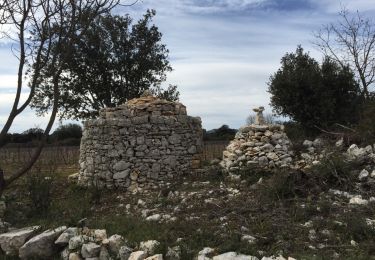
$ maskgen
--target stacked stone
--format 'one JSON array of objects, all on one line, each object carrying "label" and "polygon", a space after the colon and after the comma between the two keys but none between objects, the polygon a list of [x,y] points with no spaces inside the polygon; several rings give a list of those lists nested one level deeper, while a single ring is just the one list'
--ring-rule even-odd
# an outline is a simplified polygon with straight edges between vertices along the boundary
[{"label": "stacked stone", "polygon": [[78,182],[83,185],[94,185],[107,188],[122,187],[136,191],[149,186],[154,186],[159,183],[190,172],[199,165],[199,154],[202,150],[202,137],[201,118],[188,116],[184,105],[177,102],[171,102],[148,95],[140,98],[131,100],[115,108],[105,108],[100,111],[98,119],[86,121],[84,125],[84,130],[80,150],[80,170]]},{"label": "stacked stone", "polygon": [[229,172],[234,172],[245,167],[257,166],[269,168],[280,167],[286,167],[291,165],[292,161],[293,152],[289,151],[290,144],[291,144],[287,136],[284,131],[284,126],[280,125],[263,125],[253,124],[251,125],[240,128],[233,141],[232,140],[223,153],[223,158],[221,165]]}]

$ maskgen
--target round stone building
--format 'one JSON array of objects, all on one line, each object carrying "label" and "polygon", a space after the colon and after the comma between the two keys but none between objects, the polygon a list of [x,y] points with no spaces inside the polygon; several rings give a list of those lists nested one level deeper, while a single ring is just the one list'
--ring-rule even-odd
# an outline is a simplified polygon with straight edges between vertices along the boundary
[{"label": "round stone building", "polygon": [[201,118],[188,116],[184,104],[163,100],[151,95],[146,95],[139,98],[131,100],[115,108],[106,108],[99,111],[99,118],[84,122],[84,128],[80,151],[80,171],[78,180],[81,185],[104,187],[109,188],[121,187],[135,191],[145,188],[152,187],[179,176],[189,173],[199,166],[199,160],[202,149],[202,135]]}]

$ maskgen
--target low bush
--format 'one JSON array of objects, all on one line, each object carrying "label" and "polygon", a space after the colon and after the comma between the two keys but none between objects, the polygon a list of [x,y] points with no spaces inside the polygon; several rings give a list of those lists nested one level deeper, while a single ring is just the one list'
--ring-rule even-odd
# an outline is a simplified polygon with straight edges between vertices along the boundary
[{"label": "low bush", "polygon": [[333,189],[338,188],[342,190],[348,191],[354,188],[355,182],[357,178],[357,174],[356,170],[358,170],[360,165],[354,161],[348,161],[344,159],[342,155],[338,154],[332,154],[321,161],[321,163],[312,167],[308,172],[310,181],[311,182],[320,187],[320,189],[326,190],[330,188]]},{"label": "low bush", "polygon": [[52,184],[53,182],[52,177],[41,174],[34,173],[29,175],[26,181],[27,185],[27,189],[29,197],[31,204],[31,214],[39,216],[48,214],[52,201]]}]

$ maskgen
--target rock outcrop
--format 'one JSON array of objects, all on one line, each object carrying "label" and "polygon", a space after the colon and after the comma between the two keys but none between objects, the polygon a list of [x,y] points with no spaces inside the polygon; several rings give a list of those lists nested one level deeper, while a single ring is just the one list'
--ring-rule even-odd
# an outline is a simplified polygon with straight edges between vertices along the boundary
[{"label": "rock outcrop", "polygon": [[150,95],[128,101],[119,107],[101,109],[99,119],[85,121],[80,151],[80,171],[78,182],[83,185],[96,185],[100,187],[112,188],[117,187],[126,188],[132,191],[138,191],[148,187],[153,187],[162,182],[190,172],[199,165],[199,154],[202,149],[202,131],[200,118],[187,116],[186,107],[180,103],[163,100]]}]

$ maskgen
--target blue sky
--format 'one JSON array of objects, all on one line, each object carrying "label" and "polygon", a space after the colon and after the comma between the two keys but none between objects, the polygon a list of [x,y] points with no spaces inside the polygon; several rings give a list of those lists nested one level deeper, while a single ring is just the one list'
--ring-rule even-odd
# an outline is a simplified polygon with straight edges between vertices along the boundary
[{"label": "blue sky", "polygon": [[[163,41],[170,51],[170,60],[174,71],[168,75],[167,84],[178,84],[181,95],[181,102],[185,104],[190,115],[200,116],[206,129],[216,128],[224,124],[237,128],[244,124],[253,107],[262,105],[266,107],[266,112],[271,112],[267,90],[267,80],[279,67],[281,57],[287,52],[293,52],[299,43],[314,57],[321,61],[321,54],[312,46],[313,31],[318,30],[321,25],[337,20],[339,11],[342,5],[352,11],[358,10],[365,15],[374,16],[375,12],[374,0],[197,0],[144,0],[131,7],[123,7],[115,9],[116,13],[130,13],[136,20],[148,9],[154,9],[158,12],[154,21],[163,34]],[[0,128],[3,123],[12,103],[17,65],[17,61],[11,54],[9,45],[2,43],[0,47]],[[48,118],[36,117],[33,111],[27,109],[16,121],[11,131],[22,131],[34,126],[44,127]]]}]

